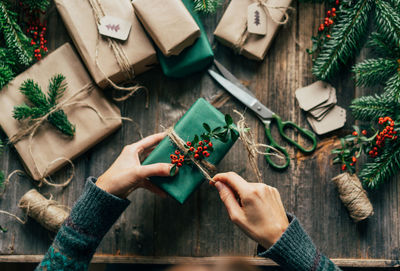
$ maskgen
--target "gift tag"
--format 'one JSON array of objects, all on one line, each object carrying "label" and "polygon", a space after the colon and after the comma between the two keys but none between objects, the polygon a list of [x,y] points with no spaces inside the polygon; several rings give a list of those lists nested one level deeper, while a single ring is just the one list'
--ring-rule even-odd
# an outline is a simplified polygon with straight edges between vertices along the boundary
[{"label": "gift tag", "polygon": [[332,97],[333,100],[336,100],[336,92],[334,88],[329,84],[322,81],[318,81],[310,85],[296,90],[295,95],[298,101],[300,106],[303,110],[308,111],[325,103]]},{"label": "gift tag", "polygon": [[117,39],[122,40],[127,40],[128,37],[131,29],[131,22],[115,17],[111,16],[105,16],[100,19],[100,24],[98,28],[100,34],[106,36]]},{"label": "gift tag", "polygon": [[255,3],[248,6],[247,25],[247,31],[250,33],[261,35],[266,35],[267,33],[267,17],[264,10],[260,4],[259,3]]},{"label": "gift tag", "polygon": [[311,116],[308,116],[307,119],[314,131],[319,135],[321,135],[343,127],[346,121],[346,110],[343,108],[339,106],[335,106],[332,110],[331,109],[323,119],[319,121],[315,119]]}]

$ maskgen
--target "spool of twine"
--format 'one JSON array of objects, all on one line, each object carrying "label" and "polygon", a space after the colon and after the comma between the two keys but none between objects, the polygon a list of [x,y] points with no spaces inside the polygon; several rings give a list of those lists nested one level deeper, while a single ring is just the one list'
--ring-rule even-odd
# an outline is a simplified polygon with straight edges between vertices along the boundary
[{"label": "spool of twine", "polygon": [[348,173],[343,173],[331,179],[337,187],[339,194],[341,200],[348,210],[351,218],[356,222],[362,221],[372,215],[373,215],[373,207],[371,203],[368,198],[367,193],[363,188],[361,183],[358,177],[354,174],[352,175]]},{"label": "spool of twine", "polygon": [[46,198],[35,189],[30,189],[20,200],[18,206],[26,212],[26,214],[34,219],[44,227],[50,231],[57,232],[63,223],[69,215],[69,210],[67,206],[62,205],[55,201],[51,199]]}]

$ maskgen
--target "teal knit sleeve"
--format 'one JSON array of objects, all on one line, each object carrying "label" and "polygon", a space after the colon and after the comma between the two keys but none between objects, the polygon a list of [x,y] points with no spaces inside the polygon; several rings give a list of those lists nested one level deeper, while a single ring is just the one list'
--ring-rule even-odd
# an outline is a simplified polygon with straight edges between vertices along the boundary
[{"label": "teal knit sleeve", "polygon": [[281,237],[272,247],[265,251],[266,250],[259,245],[259,256],[269,258],[273,260],[285,270],[306,271],[337,271],[341,270],[331,261],[317,250],[311,239],[304,230],[295,216],[288,214],[290,224],[289,226]]},{"label": "teal knit sleeve", "polygon": [[44,270],[48,271],[59,270],[87,270],[89,264],[95,252],[97,247],[104,236],[111,227],[130,203],[129,200],[121,199],[106,192],[96,186],[95,183],[96,179],[91,177],[87,182],[83,193],[72,209],[71,213],[59,231],[53,243],[41,263],[37,266],[36,270]]}]

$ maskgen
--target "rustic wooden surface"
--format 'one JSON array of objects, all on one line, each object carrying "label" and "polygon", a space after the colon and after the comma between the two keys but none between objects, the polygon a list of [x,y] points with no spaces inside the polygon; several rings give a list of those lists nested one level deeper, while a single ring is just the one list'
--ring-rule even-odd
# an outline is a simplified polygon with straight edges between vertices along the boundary
[{"label": "rustic wooden surface", "polygon": [[[352,222],[340,200],[330,179],[339,173],[338,166],[332,166],[330,151],[335,143],[335,137],[350,129],[353,120],[349,113],[347,128],[320,138],[318,150],[312,156],[304,156],[290,147],[290,154],[293,159],[290,168],[284,172],[276,172],[269,168],[263,158],[258,159],[266,183],[279,189],[287,211],[295,213],[320,250],[332,258],[339,258],[338,263],[346,266],[395,266],[400,264],[400,231],[398,207],[400,203],[397,195],[400,183],[395,178],[370,195],[376,214],[366,221],[357,225]],[[214,188],[205,184],[182,206],[171,199],[161,199],[146,191],[136,191],[129,198],[132,202],[128,208],[106,236],[97,251],[99,262],[148,262],[171,263],[182,257],[254,256],[256,244],[248,238],[230,222]],[[310,38],[324,16],[325,8],[319,4],[300,4],[294,0],[290,23],[280,30],[263,62],[258,63],[233,54],[231,50],[213,41],[216,57],[220,61],[253,90],[260,100],[284,118],[308,126],[304,114],[299,108],[294,95],[296,89],[311,83],[315,80],[311,74],[311,59],[305,51],[310,45]],[[169,126],[176,122],[200,96],[210,101],[223,112],[232,114],[234,108],[244,110],[243,106],[213,82],[205,72],[193,75],[183,80],[167,79],[158,67],[138,78],[150,91],[150,109],[144,109],[145,95],[140,95],[120,105],[123,115],[136,119],[144,136],[163,130],[160,125]],[[137,141],[140,137],[137,128],[127,123],[120,130],[74,161],[76,168],[76,178],[65,190],[40,188],[43,193],[51,192],[58,201],[71,207],[83,190],[86,176],[98,176],[112,163],[124,145]],[[44,254],[54,237],[31,219],[26,225],[20,225],[8,217],[0,216],[0,224],[9,229],[7,233],[0,235],[0,261],[40,260],[39,256],[23,256]],[[28,178],[16,177],[0,202],[0,208],[22,216],[22,212],[17,208],[17,202],[24,193],[34,186]],[[235,171],[248,180],[255,179],[247,163],[243,148],[238,142],[219,166],[220,171]],[[337,89],[338,105],[347,108],[353,98],[367,92],[355,87],[348,70],[344,70],[333,83]],[[48,39],[52,50],[70,40],[59,15],[53,6],[49,13],[48,29],[50,33]],[[15,149],[8,147],[0,161],[0,167],[9,173],[15,169],[23,168]],[[227,1],[217,15],[202,17],[212,41],[212,33],[227,5]],[[247,119],[256,132],[258,141],[265,141],[265,136],[261,125],[252,114],[248,112]],[[55,179],[60,181],[68,175],[67,170],[62,170]],[[271,265],[269,260],[254,260],[260,264]],[[368,53],[363,51],[362,56]]]}]

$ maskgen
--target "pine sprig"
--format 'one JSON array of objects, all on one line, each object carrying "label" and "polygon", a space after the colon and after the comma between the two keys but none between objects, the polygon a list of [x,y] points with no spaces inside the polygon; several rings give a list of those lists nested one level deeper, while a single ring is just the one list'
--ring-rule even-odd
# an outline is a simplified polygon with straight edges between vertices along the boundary
[{"label": "pine sprig", "polygon": [[388,39],[392,40],[395,44],[398,49],[400,46],[400,24],[399,26],[400,19],[400,15],[398,11],[396,13],[396,8],[391,5],[390,1],[376,0],[376,12],[375,19],[378,32],[385,36]]},{"label": "pine sprig", "polygon": [[399,104],[400,104],[400,74],[399,72],[395,74],[387,81],[383,95],[386,96]]},{"label": "pine sprig", "polygon": [[368,59],[360,63],[356,64],[353,68],[353,72],[355,73],[355,77],[356,85],[371,86],[375,85],[380,82],[385,82],[396,73],[399,65],[397,61],[392,59],[379,58],[377,59]]},{"label": "pine sprig", "polygon": [[385,181],[391,177],[396,174],[396,173],[400,167],[400,144],[398,143],[392,146],[385,148],[384,152],[372,162],[365,164],[361,171],[359,175],[360,178],[367,187],[371,188],[375,188]]},{"label": "pine sprig", "polygon": [[338,12],[340,19],[334,26],[332,30],[331,38],[326,41],[322,46],[321,51],[316,59],[312,70],[314,75],[320,79],[327,80],[331,78],[339,69],[341,64],[345,64],[354,56],[356,51],[359,49],[361,41],[366,34],[368,22],[368,17],[374,3],[374,0],[360,0],[353,4],[342,4]]},{"label": "pine sprig", "polygon": [[350,107],[352,111],[354,117],[359,120],[372,121],[376,120],[380,117],[385,116],[394,116],[398,112],[400,108],[400,104],[394,100],[391,96],[385,95],[380,95],[365,96],[355,99],[352,103]]},{"label": "pine sprig", "polygon": [[394,41],[390,39],[387,39],[385,35],[382,34],[377,32],[372,32],[374,33],[371,33],[370,39],[367,43],[368,47],[373,48],[374,52],[383,57],[387,58],[391,58],[395,55],[400,57],[400,47],[397,47]]},{"label": "pine sprig", "polygon": [[208,14],[215,13],[217,9],[221,4],[221,0],[193,0],[194,2],[194,11],[199,12],[206,13]]},{"label": "pine sprig", "polygon": [[[42,117],[50,113],[55,107],[66,90],[67,85],[65,82],[65,77],[61,73],[51,78],[49,85],[49,89],[47,97],[43,92],[39,85],[31,79],[28,79],[22,83],[20,89],[29,101],[30,105],[24,104],[14,107],[13,117],[18,120],[26,120],[24,119],[33,120]],[[61,109],[50,114],[46,119],[61,132],[69,136],[74,136],[75,132],[75,126],[70,123],[67,116],[64,111]]]}]

